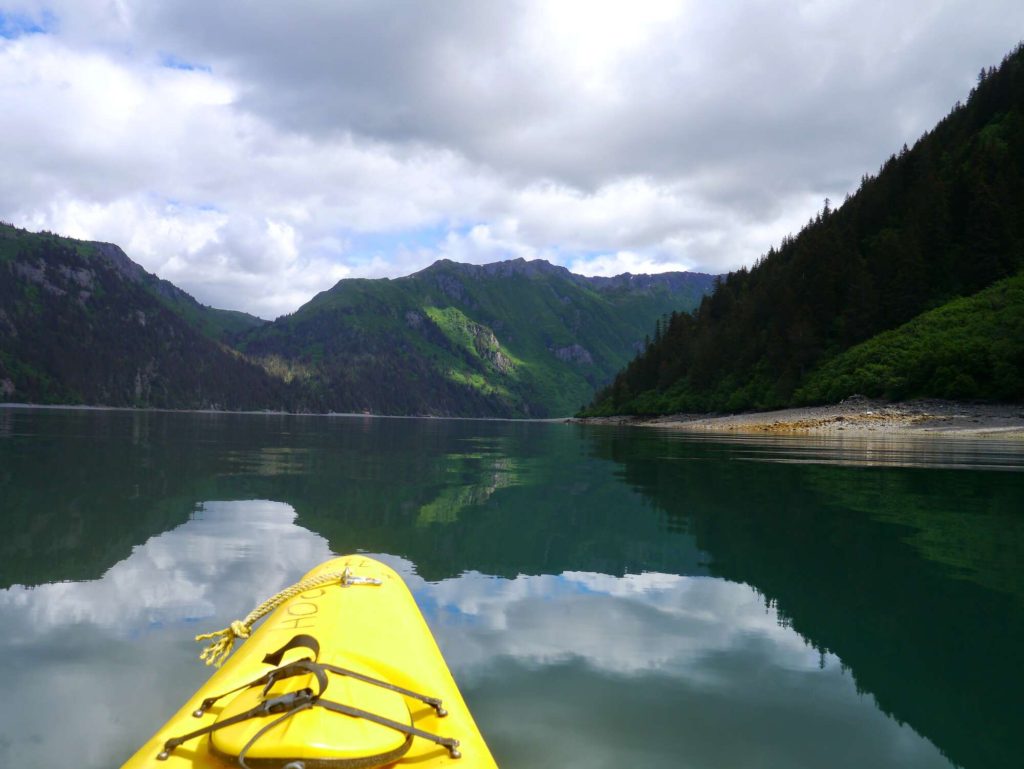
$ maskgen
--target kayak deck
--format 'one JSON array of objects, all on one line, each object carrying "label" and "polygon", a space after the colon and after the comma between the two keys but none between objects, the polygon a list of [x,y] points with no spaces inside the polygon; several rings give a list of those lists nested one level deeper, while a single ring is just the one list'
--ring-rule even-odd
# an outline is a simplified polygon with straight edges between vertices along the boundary
[{"label": "kayak deck", "polygon": [[[130,758],[122,769],[191,769],[239,766],[237,754],[251,740],[244,759],[253,766],[305,761],[360,765],[362,756],[374,754],[391,763],[361,763],[366,766],[413,766],[429,769],[446,766],[479,769],[497,767],[412,596],[400,576],[383,563],[357,554],[329,560],[308,573],[302,581],[346,571],[351,577],[304,590],[276,608],[226,662],[165,725]],[[269,700],[302,697],[323,687],[325,705],[288,715],[266,714],[223,726],[229,718]],[[166,750],[167,740],[213,727],[219,721],[222,726]],[[281,678],[259,686],[251,685],[278,665],[289,666]],[[365,712],[389,722],[402,722],[405,732],[365,717]],[[263,658],[290,643],[294,643],[270,664]],[[347,674],[317,671],[318,663],[342,669]],[[304,638],[312,638],[319,647],[315,656]],[[302,667],[316,656],[309,673]]]}]

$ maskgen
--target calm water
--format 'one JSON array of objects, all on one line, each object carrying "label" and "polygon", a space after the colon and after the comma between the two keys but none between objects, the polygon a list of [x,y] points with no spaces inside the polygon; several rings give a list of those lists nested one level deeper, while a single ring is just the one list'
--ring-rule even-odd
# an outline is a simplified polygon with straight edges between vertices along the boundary
[{"label": "calm water", "polygon": [[0,409],[0,679],[0,766],[27,769],[73,765],[85,769],[116,767],[180,705],[207,677],[190,636],[222,626],[332,554],[360,551],[379,554],[406,577],[502,769],[558,767],[1019,767],[1024,749],[1024,443],[693,438],[645,430],[494,422]]}]

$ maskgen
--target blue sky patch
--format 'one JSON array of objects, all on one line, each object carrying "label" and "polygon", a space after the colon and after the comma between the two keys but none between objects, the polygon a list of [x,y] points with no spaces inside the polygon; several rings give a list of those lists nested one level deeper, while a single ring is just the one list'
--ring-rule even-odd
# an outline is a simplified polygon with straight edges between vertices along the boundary
[{"label": "blue sky patch", "polygon": [[159,196],[152,195],[151,198],[162,204],[165,208],[175,212],[197,211],[207,213],[209,212],[220,213],[224,210],[214,203],[205,201],[201,202],[192,203],[174,198],[159,199]]},{"label": "blue sky patch", "polygon": [[402,248],[410,250],[427,249],[436,249],[444,240],[450,231],[461,232],[444,224],[412,230],[405,230],[386,232],[347,233],[342,237],[349,243],[349,252],[354,256],[369,258],[375,255],[391,256]]},{"label": "blue sky patch", "polygon": [[159,55],[161,66],[168,68],[189,71],[193,71],[212,72],[211,66],[203,65],[188,61],[175,54],[162,51]]},{"label": "blue sky patch", "polygon": [[44,11],[37,17],[32,15],[20,13],[11,13],[0,10],[0,38],[13,40],[26,35],[45,34],[52,32],[56,25],[56,16],[48,10]]}]

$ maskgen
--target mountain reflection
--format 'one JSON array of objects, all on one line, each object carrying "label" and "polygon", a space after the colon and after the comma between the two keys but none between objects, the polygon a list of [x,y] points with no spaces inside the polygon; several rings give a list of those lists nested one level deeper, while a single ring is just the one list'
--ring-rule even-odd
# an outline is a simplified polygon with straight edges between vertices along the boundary
[{"label": "mountain reflection", "polygon": [[[0,708],[0,766],[59,766],[75,741],[90,743],[81,766],[113,766],[206,678],[190,635],[222,626],[332,552],[382,553],[409,581],[503,766],[712,766],[913,766],[1016,767],[1020,753],[1018,693],[1024,686],[1019,647],[1024,634],[1024,473],[990,471],[1020,469],[1024,450],[1001,444],[908,446],[886,441],[695,439],[649,431],[518,423],[123,412],[0,411],[0,489],[6,530],[0,548],[0,667],[20,698]],[[68,716],[67,737],[42,732],[56,691],[97,706]]]},{"label": "mountain reflection", "polygon": [[[723,444],[694,444],[686,440],[642,440],[614,431],[591,431],[593,453],[616,460],[625,480],[693,535],[697,546],[709,554],[710,573],[755,586],[793,627],[815,647],[836,653],[850,669],[859,689],[874,696],[882,709],[933,741],[954,762],[965,767],[1016,767],[1023,748],[1019,730],[1019,693],[1024,686],[1019,643],[1024,636],[1024,522],[1020,514],[1024,477],[1019,473],[949,470],[950,455],[978,466],[991,465],[990,456],[932,447],[943,459],[937,468],[854,465],[863,446],[836,441],[829,448],[844,464],[708,461],[709,453],[725,450]],[[1005,445],[992,446],[1000,467],[1021,467],[1022,452],[1004,457]],[[752,445],[725,455],[740,458],[751,449],[770,459],[770,443]],[[871,464],[892,458],[891,447],[872,446]],[[784,452],[807,451],[798,441],[784,443]]]},{"label": "mountain reflection", "polygon": [[[907,728],[885,718],[858,692],[836,657],[815,651],[750,587],[717,579],[650,572],[618,576],[589,572],[497,578],[475,572],[427,583],[406,558],[383,556],[405,576],[496,752],[505,766],[541,766],[562,755],[565,766],[591,766],[635,752],[631,744],[675,723],[649,745],[644,766],[678,766],[678,752],[688,750],[688,766],[718,766],[724,754],[743,764],[769,756],[786,764],[812,766],[831,751],[828,740],[862,736],[837,765],[943,766],[936,749]],[[190,638],[196,631],[220,627],[330,555],[325,539],[295,524],[295,510],[279,501],[202,502],[187,522],[150,539],[96,580],[0,590],[0,625],[8,629],[0,646],[0,672],[21,696],[17,707],[0,706],[0,758],[5,766],[61,765],[63,758],[87,745],[81,767],[115,766],[206,677]],[[724,728],[738,708],[757,722],[775,723],[754,741],[723,746],[708,722]],[[43,733],[42,712],[62,730]]]},{"label": "mountain reflection", "polygon": [[464,510],[486,503],[496,491],[512,486],[518,482],[518,464],[515,460],[493,450],[469,454],[459,453],[448,454],[445,458],[449,475],[454,476],[449,484],[440,489],[434,499],[420,507],[416,522],[420,527],[435,523],[455,523]]}]

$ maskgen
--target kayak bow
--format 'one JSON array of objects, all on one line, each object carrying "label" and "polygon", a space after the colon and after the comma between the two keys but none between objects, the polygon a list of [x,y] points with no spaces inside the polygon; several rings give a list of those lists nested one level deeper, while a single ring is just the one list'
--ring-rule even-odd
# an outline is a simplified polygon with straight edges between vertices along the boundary
[{"label": "kayak bow", "polygon": [[[123,769],[220,769],[239,766],[254,769],[366,769],[387,766],[427,769],[453,765],[465,769],[497,769],[489,751],[412,596],[399,575],[382,563],[359,554],[333,559],[310,571],[300,582],[259,606],[246,620],[198,639],[214,639],[202,658],[217,665],[229,655],[235,639],[247,639],[195,695],[124,765]],[[250,636],[251,625],[265,614],[271,614]]]}]

